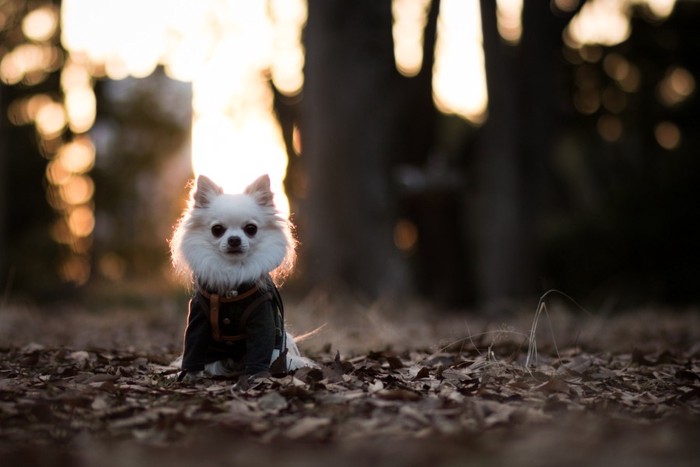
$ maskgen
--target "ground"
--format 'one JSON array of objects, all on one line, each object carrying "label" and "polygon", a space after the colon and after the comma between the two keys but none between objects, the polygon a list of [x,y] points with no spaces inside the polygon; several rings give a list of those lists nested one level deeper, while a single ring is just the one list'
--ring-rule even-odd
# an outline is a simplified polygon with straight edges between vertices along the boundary
[{"label": "ground", "polygon": [[0,462],[3,466],[54,465],[147,466],[156,462],[174,467],[200,464],[314,466],[394,465],[398,466],[487,465],[617,465],[696,465],[700,452],[700,312],[652,309],[610,315],[599,310],[590,314],[570,304],[526,308],[494,320],[474,313],[442,313],[425,304],[380,303],[340,307],[319,296],[287,305],[288,321],[297,334],[326,325],[301,345],[307,355],[317,360],[321,368],[299,370],[294,375],[260,378],[246,383],[218,378],[183,384],[175,381],[177,369],[170,364],[178,357],[184,314],[181,298],[131,306],[111,304],[54,307],[50,309],[15,305],[0,307]]}]

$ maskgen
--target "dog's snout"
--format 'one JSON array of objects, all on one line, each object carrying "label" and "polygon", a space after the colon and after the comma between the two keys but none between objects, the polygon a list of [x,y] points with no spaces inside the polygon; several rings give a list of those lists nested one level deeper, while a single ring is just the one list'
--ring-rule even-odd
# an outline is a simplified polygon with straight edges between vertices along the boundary
[{"label": "dog's snout", "polygon": [[233,236],[229,237],[227,242],[230,247],[237,248],[241,246],[241,238],[237,236]]}]

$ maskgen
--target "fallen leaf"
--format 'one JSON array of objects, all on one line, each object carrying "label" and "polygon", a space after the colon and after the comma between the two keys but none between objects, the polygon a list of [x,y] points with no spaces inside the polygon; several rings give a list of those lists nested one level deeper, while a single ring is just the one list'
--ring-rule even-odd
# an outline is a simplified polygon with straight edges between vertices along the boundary
[{"label": "fallen leaf", "polygon": [[85,363],[88,359],[89,361],[90,356],[88,352],[81,350],[79,351],[75,351],[69,354],[68,357],[69,359],[74,361],[77,363]]},{"label": "fallen leaf", "polygon": [[286,398],[281,395],[277,392],[271,392],[264,395],[258,400],[258,407],[262,410],[269,413],[276,414],[281,411],[287,408],[288,404]]},{"label": "fallen leaf", "polygon": [[413,379],[415,381],[422,379],[429,378],[430,376],[430,371],[429,369],[425,367],[421,367],[419,371],[416,374]]},{"label": "fallen leaf", "polygon": [[291,439],[296,439],[305,437],[318,430],[331,424],[331,420],[329,418],[319,417],[305,417],[295,423],[288,429],[284,432],[284,436]]},{"label": "fallen leaf", "polygon": [[413,391],[408,390],[404,389],[384,389],[376,392],[377,396],[384,400],[397,401],[416,401],[421,399],[421,395]]},{"label": "fallen leaf", "polygon": [[560,393],[569,394],[569,385],[564,381],[558,378],[552,378],[544,383],[533,388],[534,390],[539,391],[550,394],[553,393]]},{"label": "fallen leaf", "polygon": [[634,349],[632,355],[632,362],[643,366],[652,366],[656,364],[647,359],[642,352],[638,349]]},{"label": "fallen leaf", "polygon": [[686,370],[679,370],[675,372],[674,377],[679,380],[689,382],[693,382],[700,381],[700,375],[692,371]]},{"label": "fallen leaf", "polygon": [[394,356],[390,356],[386,357],[387,362],[389,365],[390,369],[395,370],[399,369],[404,368],[404,365],[402,361],[398,357]]},{"label": "fallen leaf", "polygon": [[368,385],[367,389],[370,394],[375,393],[384,389],[384,384],[381,380],[377,379]]}]

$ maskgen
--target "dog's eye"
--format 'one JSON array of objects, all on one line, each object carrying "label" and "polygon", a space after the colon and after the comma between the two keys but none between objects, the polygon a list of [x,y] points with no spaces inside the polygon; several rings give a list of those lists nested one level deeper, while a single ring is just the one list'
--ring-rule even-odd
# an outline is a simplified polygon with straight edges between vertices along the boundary
[{"label": "dog's eye", "polygon": [[214,237],[218,238],[222,237],[226,230],[226,229],[223,225],[219,224],[216,224],[211,227],[211,232]]},{"label": "dog's eye", "polygon": [[244,226],[244,232],[250,237],[254,236],[257,232],[258,231],[258,227],[254,224],[248,224]]}]

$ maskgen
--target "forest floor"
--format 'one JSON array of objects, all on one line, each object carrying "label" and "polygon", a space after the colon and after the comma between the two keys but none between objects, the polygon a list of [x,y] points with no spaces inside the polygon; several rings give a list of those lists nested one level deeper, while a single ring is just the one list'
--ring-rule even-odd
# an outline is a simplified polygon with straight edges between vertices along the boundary
[{"label": "forest floor", "polygon": [[343,307],[318,297],[287,305],[288,321],[297,334],[326,325],[301,345],[306,354],[320,363],[320,369],[303,369],[290,376],[262,378],[242,386],[221,378],[188,383],[175,382],[177,369],[170,364],[178,357],[184,320],[184,300],[153,302],[148,308],[108,305],[38,309],[13,305],[0,308],[0,464],[7,467],[36,465],[77,466],[225,465],[326,466],[384,465],[393,466],[531,465],[546,466],[606,466],[697,465],[700,449],[700,313],[694,311],[643,310],[608,316],[600,312],[590,315],[568,306],[551,306],[543,314],[527,308],[496,320],[469,313],[441,313],[424,304],[399,305],[390,303]]}]

